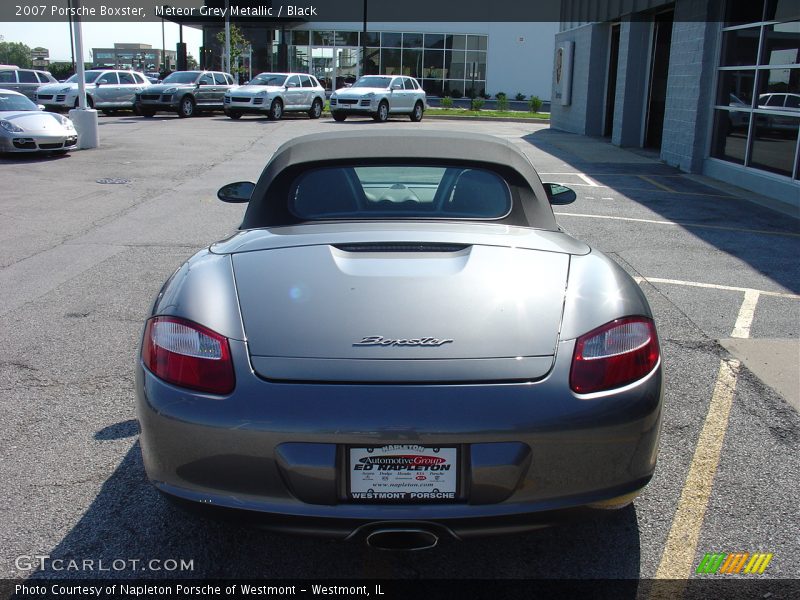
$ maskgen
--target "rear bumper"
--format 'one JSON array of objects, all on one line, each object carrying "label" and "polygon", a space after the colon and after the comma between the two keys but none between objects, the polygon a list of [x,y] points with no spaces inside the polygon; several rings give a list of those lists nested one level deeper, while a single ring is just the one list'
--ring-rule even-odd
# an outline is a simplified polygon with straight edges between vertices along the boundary
[{"label": "rear bumper", "polygon": [[[635,492],[647,484],[655,468],[662,409],[662,378],[660,365],[647,377],[610,395],[583,399],[564,389],[574,342],[562,342],[552,372],[536,383],[453,385],[373,385],[272,383],[258,378],[250,371],[245,344],[230,340],[238,377],[236,391],[228,398],[210,397],[176,388],[157,379],[139,363],[137,370],[137,390],[143,458],[148,476],[162,492],[209,507],[236,509],[269,527],[305,533],[352,536],[378,522],[423,522],[443,527],[457,537],[532,529],[587,511],[584,507]],[[347,446],[379,446],[393,443],[459,447],[460,451],[459,501],[443,504],[364,504],[347,499]]]}]

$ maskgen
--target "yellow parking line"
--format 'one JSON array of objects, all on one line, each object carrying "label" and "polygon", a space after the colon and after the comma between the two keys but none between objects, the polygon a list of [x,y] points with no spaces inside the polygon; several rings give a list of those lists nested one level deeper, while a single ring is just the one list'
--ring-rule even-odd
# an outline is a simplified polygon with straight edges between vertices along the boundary
[{"label": "yellow parking line", "polygon": [[735,359],[723,359],[721,364],[704,425],[699,437],[696,448],[681,495],[661,560],[655,575],[655,579],[688,579],[693,571],[696,550],[707,506],[712,492],[714,477],[719,463],[740,367],[739,361]]},{"label": "yellow parking line", "polygon": [[649,177],[644,175],[637,175],[640,179],[649,183],[667,192],[678,193],[673,189],[656,181]]}]

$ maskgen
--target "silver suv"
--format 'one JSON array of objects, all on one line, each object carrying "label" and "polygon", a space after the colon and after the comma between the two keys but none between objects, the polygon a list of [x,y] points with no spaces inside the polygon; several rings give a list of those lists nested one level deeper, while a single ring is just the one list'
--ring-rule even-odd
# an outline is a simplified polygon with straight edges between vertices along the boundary
[{"label": "silver suv", "polygon": [[50,73],[42,70],[22,69],[14,66],[8,67],[5,66],[0,69],[0,88],[20,92],[33,101],[36,91],[42,85],[59,82]]},{"label": "silver suv", "polygon": [[151,117],[158,111],[168,111],[175,112],[182,118],[192,117],[197,111],[207,110],[223,110],[223,96],[236,85],[231,74],[214,71],[178,71],[169,75],[161,82],[147,88],[136,96],[134,104],[139,113],[146,117]]},{"label": "silver suv", "polygon": [[255,77],[245,85],[230,91],[224,97],[224,113],[234,120],[247,113],[265,114],[272,120],[279,120],[285,112],[306,112],[312,120],[320,117],[324,106],[325,91],[315,77],[301,73],[262,73]]},{"label": "silver suv", "polygon": [[[140,73],[127,70],[89,70],[84,72],[88,107],[100,109],[105,113],[109,114],[118,109],[133,109],[135,94],[150,86],[150,82]],[[63,83],[57,83],[43,86],[38,89],[36,93],[35,101],[46,106],[49,110],[68,109],[78,106],[78,75],[75,74]]]},{"label": "silver suv", "polygon": [[360,78],[351,86],[336,90],[330,97],[330,110],[335,121],[343,121],[350,115],[367,115],[379,122],[385,122],[391,114],[407,114],[411,121],[417,122],[421,120],[427,105],[426,93],[414,78],[405,76],[367,75]]}]

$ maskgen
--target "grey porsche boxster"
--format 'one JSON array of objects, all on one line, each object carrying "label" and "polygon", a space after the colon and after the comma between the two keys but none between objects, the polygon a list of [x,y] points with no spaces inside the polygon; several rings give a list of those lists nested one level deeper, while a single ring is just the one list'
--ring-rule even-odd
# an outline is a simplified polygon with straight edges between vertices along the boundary
[{"label": "grey porsche boxster", "polygon": [[147,475],[162,493],[183,503],[251,516],[263,526],[364,540],[382,548],[419,548],[434,545],[440,536],[463,536],[535,529],[567,516],[627,505],[649,481],[655,469],[662,411],[662,362],[651,310],[637,283],[611,259],[559,230],[550,204],[574,200],[574,191],[541,181],[527,157],[510,143],[493,137],[442,132],[397,130],[300,136],[277,149],[256,184],[240,181],[219,189],[220,200],[248,203],[240,231],[189,258],[162,286],[145,326],[136,376],[142,452]]}]

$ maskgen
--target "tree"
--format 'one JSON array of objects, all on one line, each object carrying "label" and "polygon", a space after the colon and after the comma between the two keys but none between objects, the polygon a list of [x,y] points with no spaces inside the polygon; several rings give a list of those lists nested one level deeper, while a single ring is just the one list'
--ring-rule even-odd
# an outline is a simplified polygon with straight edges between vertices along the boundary
[{"label": "tree", "polygon": [[74,72],[71,62],[52,62],[47,68],[50,73],[59,81],[69,78]]},{"label": "tree", "polygon": [[187,70],[194,70],[198,68],[198,61],[190,54],[192,53],[187,53],[186,60],[186,66]]},{"label": "tree", "polygon": [[12,42],[0,41],[0,64],[15,65],[21,68],[30,68],[32,65],[31,52],[31,48],[23,43],[19,42]]},{"label": "tree", "polygon": [[[72,76],[75,72],[72,67],[72,63],[68,62],[53,62],[48,65],[47,69],[57,80],[62,81]],[[91,69],[91,63],[84,63],[84,69],[87,70]]]},{"label": "tree", "polygon": [[[235,25],[230,25],[230,70],[233,75],[243,75],[247,71],[239,59],[251,45],[250,41],[245,38],[241,30]],[[225,34],[224,30],[217,34],[216,38],[223,46],[223,53],[224,55]]]}]

